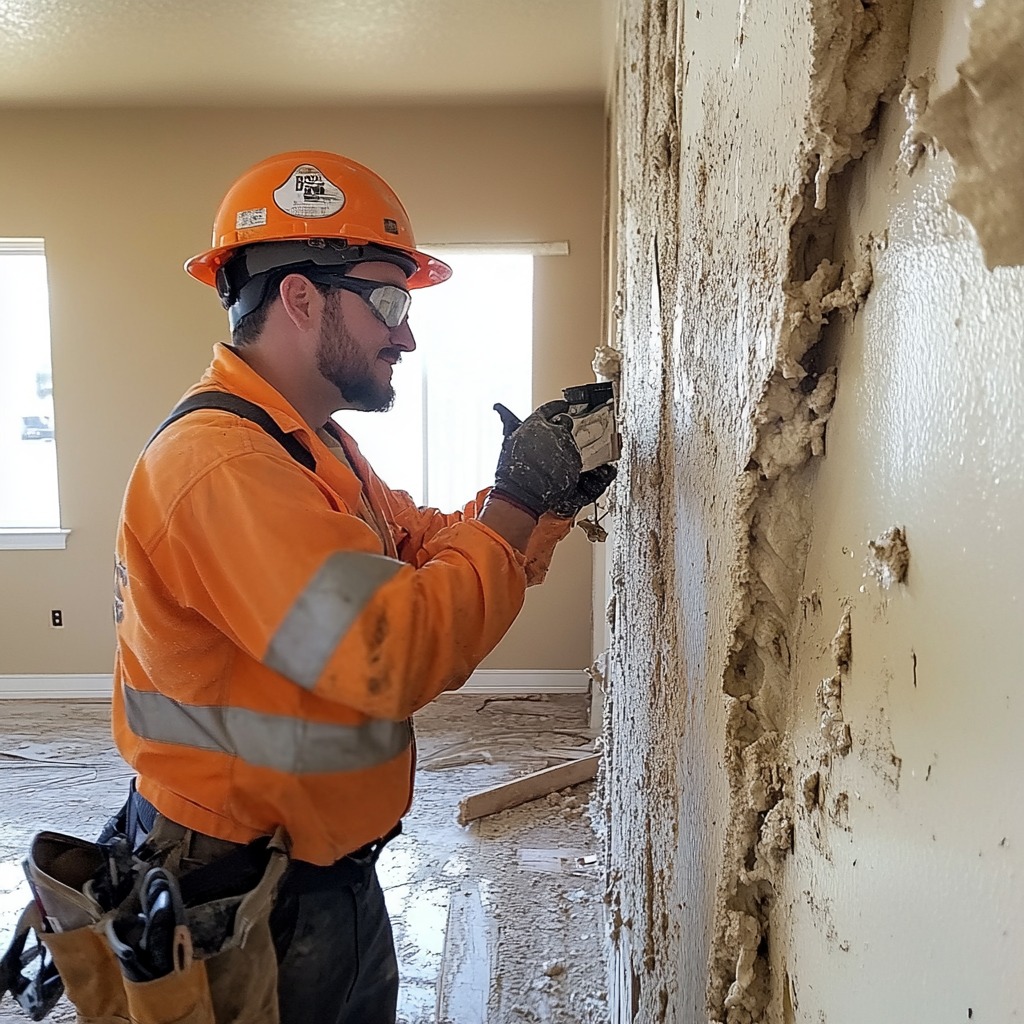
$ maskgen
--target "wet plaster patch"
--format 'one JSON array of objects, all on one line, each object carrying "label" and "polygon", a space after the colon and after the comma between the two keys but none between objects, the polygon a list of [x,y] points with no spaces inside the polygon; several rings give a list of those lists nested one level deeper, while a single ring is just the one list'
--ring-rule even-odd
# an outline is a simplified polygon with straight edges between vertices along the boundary
[{"label": "wet plaster patch", "polygon": [[893,679],[891,669],[882,665],[878,701],[864,717],[858,736],[858,758],[883,784],[883,792],[888,791],[890,795],[899,791],[902,774],[902,758],[897,754],[893,740],[891,718],[888,710]]},{"label": "wet plaster patch", "polygon": [[874,774],[894,792],[899,790],[902,772],[902,758],[897,755],[894,747],[889,716],[886,707],[879,707],[866,722],[860,753],[861,759]]}]

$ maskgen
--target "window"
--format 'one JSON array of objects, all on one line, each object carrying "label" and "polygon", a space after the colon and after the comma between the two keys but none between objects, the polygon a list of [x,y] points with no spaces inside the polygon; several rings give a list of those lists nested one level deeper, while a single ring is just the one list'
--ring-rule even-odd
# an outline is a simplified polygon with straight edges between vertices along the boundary
[{"label": "window", "polygon": [[[63,546],[59,507],[53,407],[47,276],[43,240],[38,238],[0,239],[0,540],[3,546]],[[51,535],[55,543],[46,543],[46,534]]]},{"label": "window", "polygon": [[348,411],[337,414],[338,422],[351,433],[376,471],[390,487],[409,491],[418,503],[453,512],[491,483],[502,436],[500,419],[491,407],[499,401],[523,418],[532,408],[533,256],[541,247],[479,246],[468,248],[426,246],[429,251],[453,266],[453,278],[439,286],[415,291],[409,320],[418,346],[415,352],[405,355],[392,376],[397,399],[392,409],[383,415]]}]

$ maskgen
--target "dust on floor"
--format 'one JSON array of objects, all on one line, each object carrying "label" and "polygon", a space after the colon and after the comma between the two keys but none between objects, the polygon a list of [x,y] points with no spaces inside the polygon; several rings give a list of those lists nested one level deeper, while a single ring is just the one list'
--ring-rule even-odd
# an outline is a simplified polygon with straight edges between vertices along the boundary
[{"label": "dust on floor", "polygon": [[[458,995],[481,969],[491,974],[480,1024],[602,1024],[607,1021],[598,844],[589,820],[590,783],[496,814],[461,828],[456,822],[459,800],[468,794],[564,760],[568,750],[588,743],[585,698],[576,694],[524,699],[447,694],[415,716],[420,765],[416,796],[403,833],[383,853],[378,869],[392,918],[402,980],[398,1016],[399,1024],[435,1024],[442,956],[446,956],[442,1002],[450,1011],[467,1004]],[[0,701],[0,804],[5,808],[0,827],[0,952],[5,948],[18,914],[28,898],[20,863],[32,834],[44,828],[92,838],[121,804],[131,774],[111,746],[106,703]],[[28,1020],[9,999],[0,1006],[0,1024]],[[73,1008],[62,1001],[48,1020],[60,1024],[74,1022]],[[451,906],[453,929],[446,952],[444,939]],[[578,857],[559,857],[550,851],[573,851]],[[478,1024],[461,1015],[457,1024]]]}]

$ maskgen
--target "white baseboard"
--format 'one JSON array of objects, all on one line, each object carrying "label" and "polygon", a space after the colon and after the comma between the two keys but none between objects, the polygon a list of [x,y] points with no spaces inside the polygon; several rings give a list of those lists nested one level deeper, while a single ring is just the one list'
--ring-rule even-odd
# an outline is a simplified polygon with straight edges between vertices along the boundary
[{"label": "white baseboard", "polygon": [[584,670],[514,670],[480,669],[473,673],[469,680],[458,692],[462,693],[481,694],[503,693],[524,694],[586,693],[589,689],[589,678]]},{"label": "white baseboard", "polygon": [[[586,693],[589,687],[588,677],[583,670],[508,670],[486,669],[475,672],[459,692],[474,694],[493,694]],[[0,699],[110,700],[112,675],[96,674],[60,675],[0,675]]]},{"label": "white baseboard", "polygon": [[62,674],[58,675],[0,675],[0,699],[38,699],[89,700],[110,700],[113,677],[109,674]]}]

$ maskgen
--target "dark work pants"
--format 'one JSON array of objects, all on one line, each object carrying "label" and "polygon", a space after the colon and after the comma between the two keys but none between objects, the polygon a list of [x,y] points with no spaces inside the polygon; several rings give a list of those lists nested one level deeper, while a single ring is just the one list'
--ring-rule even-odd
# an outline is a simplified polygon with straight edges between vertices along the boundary
[{"label": "dark work pants", "polygon": [[326,868],[293,861],[285,873],[269,920],[279,963],[278,994],[281,1024],[395,1024],[398,986],[398,969],[391,926],[375,867],[375,857],[348,858]]}]

